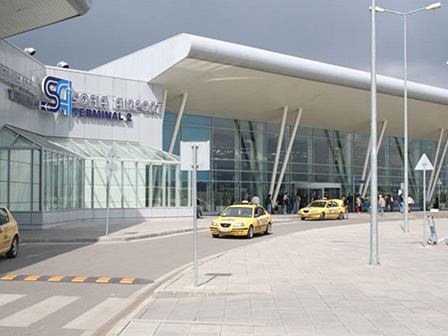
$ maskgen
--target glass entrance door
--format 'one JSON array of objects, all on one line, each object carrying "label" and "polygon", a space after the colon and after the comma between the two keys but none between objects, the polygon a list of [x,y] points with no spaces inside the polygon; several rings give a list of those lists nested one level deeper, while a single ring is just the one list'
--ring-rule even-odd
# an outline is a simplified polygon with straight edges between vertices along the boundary
[{"label": "glass entrance door", "polygon": [[301,207],[305,206],[312,202],[313,200],[320,199],[324,197],[331,199],[339,199],[341,196],[341,185],[334,183],[329,184],[327,183],[296,183],[296,193],[300,194],[301,200]]}]

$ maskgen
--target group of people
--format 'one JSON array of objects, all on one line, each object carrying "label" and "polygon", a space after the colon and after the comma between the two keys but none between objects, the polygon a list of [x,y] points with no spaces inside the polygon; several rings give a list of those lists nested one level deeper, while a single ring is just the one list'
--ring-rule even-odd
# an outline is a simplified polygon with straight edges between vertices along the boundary
[{"label": "group of people", "polygon": [[[299,194],[297,194],[292,198],[286,191],[285,194],[278,197],[277,202],[279,212],[286,214],[296,213],[299,211],[301,203],[301,198]],[[243,195],[242,204],[250,204],[261,205],[261,200],[256,193],[251,199],[248,191]],[[264,202],[264,207],[271,215],[274,211],[274,203],[272,199],[272,195],[268,194]]]}]

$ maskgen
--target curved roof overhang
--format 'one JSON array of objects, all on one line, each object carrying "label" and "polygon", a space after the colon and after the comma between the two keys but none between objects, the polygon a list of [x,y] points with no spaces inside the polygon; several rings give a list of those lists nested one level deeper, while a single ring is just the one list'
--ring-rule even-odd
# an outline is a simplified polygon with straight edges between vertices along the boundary
[{"label": "curved roof overhang", "polygon": [[[94,72],[106,73],[115,76],[135,78],[162,85],[168,92],[167,110],[177,111],[182,93],[189,92],[185,113],[198,114],[272,122],[281,122],[282,106],[289,106],[290,111],[300,107],[304,108],[301,125],[350,131],[368,132],[370,123],[370,73],[313,61],[254,48],[185,34],[181,34],[92,70]],[[448,129],[448,90],[411,82],[408,82],[409,112],[409,133],[411,138],[436,139],[442,127]],[[378,75],[377,79],[378,101],[378,121],[388,120],[387,134],[403,136],[403,80]],[[294,119],[294,113],[290,113],[288,121],[292,123]]]},{"label": "curved roof overhang", "polygon": [[91,0],[60,0],[56,1],[52,0],[0,0],[0,39],[5,38],[48,25],[85,14],[91,8]]}]

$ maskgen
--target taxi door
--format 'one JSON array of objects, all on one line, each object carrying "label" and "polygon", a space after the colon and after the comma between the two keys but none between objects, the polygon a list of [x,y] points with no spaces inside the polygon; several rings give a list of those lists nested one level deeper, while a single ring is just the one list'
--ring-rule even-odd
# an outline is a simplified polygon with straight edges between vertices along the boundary
[{"label": "taxi door", "polygon": [[0,250],[2,253],[9,249],[11,240],[11,237],[9,237],[12,233],[12,224],[10,221],[8,214],[4,208],[0,208]]},{"label": "taxi door", "polygon": [[267,216],[264,216],[264,209],[260,207],[256,207],[255,210],[255,218],[257,222],[256,227],[254,231],[258,233],[261,232],[263,232],[263,226],[266,219],[264,218]]}]

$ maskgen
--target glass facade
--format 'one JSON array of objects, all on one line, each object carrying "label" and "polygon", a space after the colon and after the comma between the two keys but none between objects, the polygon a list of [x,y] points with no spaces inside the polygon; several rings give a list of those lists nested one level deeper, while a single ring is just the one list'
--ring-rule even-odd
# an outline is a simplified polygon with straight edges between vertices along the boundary
[{"label": "glass facade", "polygon": [[0,131],[0,204],[5,204],[12,212],[29,212],[58,211],[82,209],[106,209],[107,199],[106,157],[112,146],[118,154],[119,160],[116,171],[110,182],[110,207],[114,208],[185,207],[192,201],[187,197],[188,183],[188,174],[180,172],[180,157],[136,143],[60,138],[48,138],[9,126],[5,126]]},{"label": "glass facade", "polygon": [[[280,129],[279,124],[193,115],[184,115],[174,149],[174,154],[179,154],[179,141],[211,140],[211,172],[198,172],[198,197],[202,200],[205,212],[221,212],[227,205],[240,200],[247,191],[252,197],[255,193],[263,200],[268,193]],[[280,194],[287,192],[294,194],[305,185],[316,184],[323,185],[328,184],[328,192],[334,195],[358,193],[359,185],[354,186],[354,181],[361,179],[370,134],[301,127],[297,133],[281,188]],[[378,156],[378,180],[379,192],[383,194],[392,193],[396,196],[403,180],[403,138],[385,135]],[[433,141],[411,140],[409,142],[409,167],[414,168],[422,153],[426,153],[433,163],[437,143]],[[411,169],[409,173],[410,194],[415,199],[417,207],[421,206],[422,194],[422,174]],[[177,114],[166,112],[164,122],[164,151],[168,148]],[[447,203],[446,196],[448,181],[446,165],[444,163],[439,177],[442,183],[440,189],[441,203]],[[292,126],[287,126],[284,135],[277,174],[279,173],[284,160]],[[337,193],[334,189],[334,185],[341,185]],[[435,196],[440,191],[436,189]],[[427,178],[429,182],[430,171]]]}]

